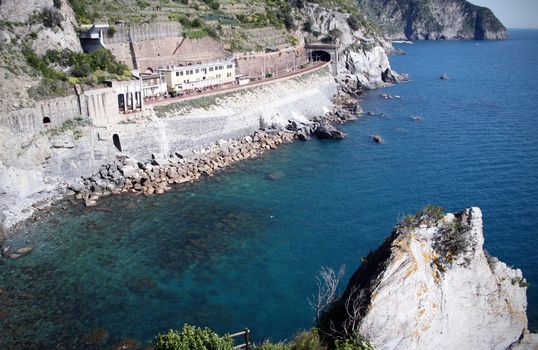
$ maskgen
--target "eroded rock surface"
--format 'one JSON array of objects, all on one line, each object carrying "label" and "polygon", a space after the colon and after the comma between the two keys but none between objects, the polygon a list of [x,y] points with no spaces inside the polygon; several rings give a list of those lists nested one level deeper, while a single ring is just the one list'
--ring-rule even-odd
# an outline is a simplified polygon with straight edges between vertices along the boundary
[{"label": "eroded rock surface", "polygon": [[371,340],[376,349],[488,349],[505,349],[518,345],[520,349],[536,349],[535,337],[529,334],[522,340],[527,331],[526,300],[527,283],[520,270],[511,268],[496,258],[488,256],[483,249],[484,238],[483,234],[482,211],[478,208],[469,208],[460,213],[443,215],[440,211],[424,210],[403,220],[395,229],[393,233],[377,250],[366,257],[361,267],[352,276],[344,293],[322,319],[326,331],[336,336],[357,330]]}]

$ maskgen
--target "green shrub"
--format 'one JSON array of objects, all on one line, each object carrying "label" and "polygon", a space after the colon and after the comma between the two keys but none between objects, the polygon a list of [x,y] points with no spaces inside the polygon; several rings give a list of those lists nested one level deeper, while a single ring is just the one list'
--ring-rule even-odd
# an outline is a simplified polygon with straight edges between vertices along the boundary
[{"label": "green shrub", "polygon": [[356,16],[352,15],[351,16],[347,18],[347,22],[351,30],[355,31],[359,29],[360,29],[360,22],[358,18]]},{"label": "green shrub", "polygon": [[335,345],[335,350],[375,350],[369,341],[364,337],[358,333],[355,332],[352,336],[344,340],[337,341]]},{"label": "green shrub", "polygon": [[321,341],[316,329],[309,331],[305,331],[298,334],[290,344],[290,350],[326,350],[325,346],[321,344]]},{"label": "green shrub", "polygon": [[63,17],[60,11],[56,8],[51,7],[47,7],[42,10],[41,14],[41,18],[44,26],[48,28],[61,27],[61,22],[63,21]]},{"label": "green shrub", "polygon": [[312,33],[313,29],[313,24],[311,20],[309,18],[303,25],[303,29],[305,32]]},{"label": "green shrub", "polygon": [[402,232],[410,230],[418,227],[422,224],[427,224],[425,225],[431,226],[436,224],[444,217],[445,213],[443,208],[438,206],[432,205],[431,204],[426,206],[414,215],[409,215],[403,218],[396,226],[396,230]]},{"label": "green shrub", "polygon": [[112,25],[110,25],[107,31],[107,36],[109,37],[113,37],[114,35],[117,31],[116,27]]},{"label": "green shrub", "polygon": [[210,329],[206,328],[203,329],[186,324],[185,324],[180,331],[171,330],[166,334],[158,336],[155,348],[155,350],[233,350],[233,343],[230,337],[228,336],[221,337]]},{"label": "green shrub", "polygon": [[28,95],[37,100],[50,98],[63,96],[67,95],[69,86],[68,83],[61,80],[56,80],[48,78],[43,78],[38,86],[28,88]]},{"label": "green shrub", "polygon": [[267,340],[263,343],[255,347],[256,350],[290,350],[290,346],[287,344],[282,342],[274,343],[273,343],[268,340]]}]

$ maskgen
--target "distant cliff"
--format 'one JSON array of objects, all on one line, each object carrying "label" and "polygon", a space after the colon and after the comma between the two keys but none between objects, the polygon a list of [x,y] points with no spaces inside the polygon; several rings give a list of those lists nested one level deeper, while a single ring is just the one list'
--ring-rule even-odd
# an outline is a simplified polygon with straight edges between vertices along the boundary
[{"label": "distant cliff", "polygon": [[538,339],[527,332],[526,297],[527,282],[519,269],[513,269],[484,251],[482,214],[479,208],[472,208],[456,214],[444,214],[440,208],[429,206],[415,215],[406,217],[378,249],[362,259],[364,263],[352,276],[344,293],[327,310],[321,319],[320,328],[323,333],[336,338],[359,332],[370,340],[377,350],[442,349],[473,349],[477,350],[508,349],[536,349]]},{"label": "distant cliff", "polygon": [[507,30],[502,23],[498,20],[490,9],[474,5],[464,0],[359,0],[359,5],[366,14],[392,39],[424,40],[442,40],[459,39],[492,40],[508,38]]}]

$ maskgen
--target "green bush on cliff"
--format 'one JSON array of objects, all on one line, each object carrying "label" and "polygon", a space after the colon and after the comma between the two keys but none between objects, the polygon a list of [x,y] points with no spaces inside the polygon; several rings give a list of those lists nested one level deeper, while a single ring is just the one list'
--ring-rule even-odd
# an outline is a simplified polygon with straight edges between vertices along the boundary
[{"label": "green bush on cliff", "polygon": [[402,232],[410,230],[418,227],[422,224],[425,224],[429,226],[435,225],[440,220],[444,217],[445,213],[443,208],[438,206],[432,205],[428,205],[413,215],[409,215],[403,218],[396,226],[396,230]]},{"label": "green bush on cliff", "polygon": [[[50,49],[42,56],[37,55],[29,43],[25,43],[21,51],[26,60],[28,66],[32,67],[36,76],[42,76],[43,78],[38,86],[29,89],[30,95],[37,99],[66,95],[70,84],[83,82],[89,85],[101,84],[106,80],[125,80],[132,79],[129,69],[125,64],[118,62],[109,50],[105,49],[99,49],[89,53],[74,52],[68,49],[62,50]],[[70,73],[67,73],[57,68],[70,67]]]},{"label": "green bush on cliff", "polygon": [[363,336],[358,333],[353,333],[353,335],[345,340],[341,341],[337,341],[335,345],[335,350],[375,350],[371,343]]},{"label": "green bush on cliff", "polygon": [[156,343],[155,350],[233,350],[233,343],[231,339],[228,335],[221,337],[219,335],[208,328],[201,329],[201,328],[185,324],[181,330],[171,330],[167,333],[163,335],[159,335]]}]

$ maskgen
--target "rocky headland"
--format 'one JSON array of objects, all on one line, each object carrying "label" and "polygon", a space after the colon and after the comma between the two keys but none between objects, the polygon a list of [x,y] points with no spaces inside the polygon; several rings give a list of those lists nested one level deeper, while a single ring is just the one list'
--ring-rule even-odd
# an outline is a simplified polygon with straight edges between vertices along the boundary
[{"label": "rocky headland", "polygon": [[420,1],[406,0],[402,1],[392,0],[387,1],[371,0],[359,0],[359,6],[368,16],[372,20],[392,39],[397,40],[449,40],[456,39],[479,40],[487,40],[508,39],[508,33],[503,24],[498,20],[490,9],[474,5],[464,0],[450,0],[446,1],[426,0]]},{"label": "rocky headland", "polygon": [[408,349],[536,349],[538,345],[536,335],[529,334],[527,327],[527,283],[520,270],[512,268],[487,253],[483,248],[484,241],[482,215],[480,208],[471,208],[455,214],[444,214],[441,208],[429,206],[416,214],[403,219],[379,248],[362,259],[363,263],[352,276],[343,294],[329,306],[321,317],[321,329],[327,339],[340,339],[355,332],[362,334],[379,350]]}]

